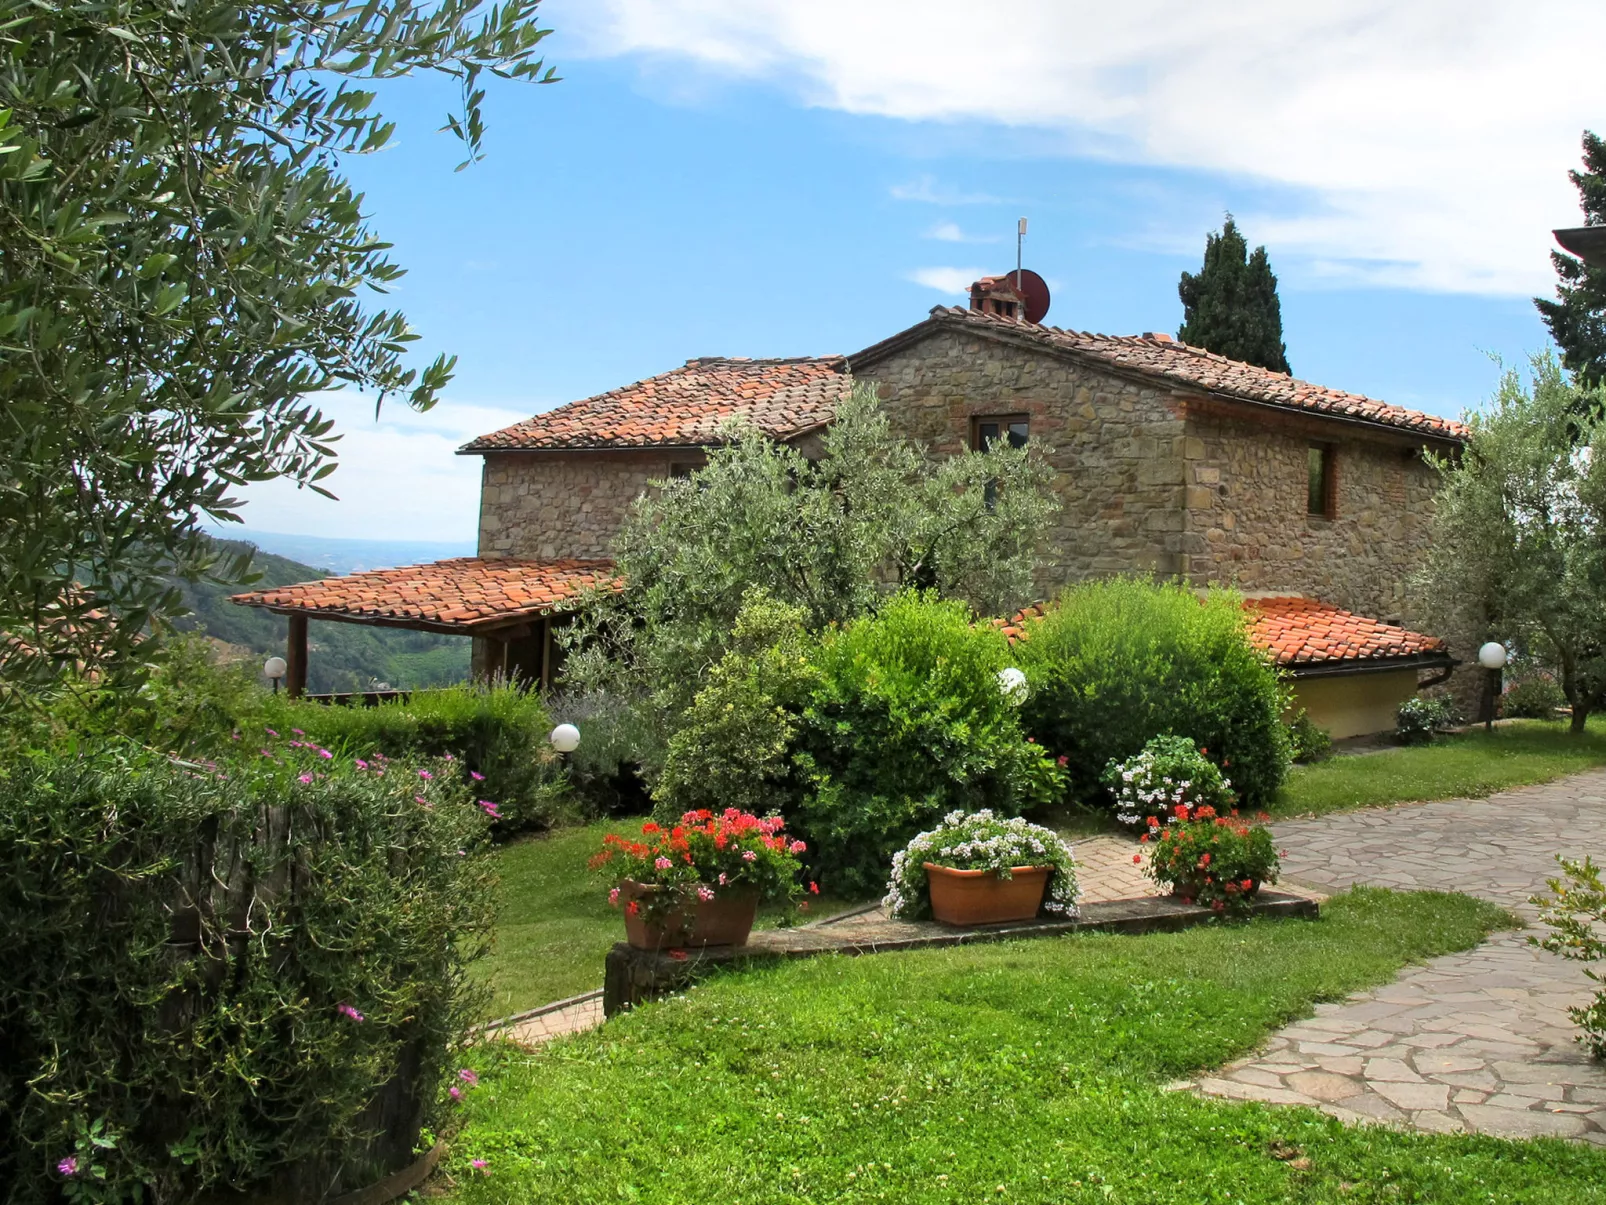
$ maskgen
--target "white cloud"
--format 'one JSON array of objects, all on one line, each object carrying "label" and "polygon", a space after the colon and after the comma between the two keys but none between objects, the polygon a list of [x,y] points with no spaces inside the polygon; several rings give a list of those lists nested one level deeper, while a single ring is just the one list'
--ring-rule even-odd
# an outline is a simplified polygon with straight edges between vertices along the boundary
[{"label": "white cloud", "polygon": [[[1297,5],[1281,0],[1135,0],[1118,6],[1079,0],[1027,0],[981,8],[965,0],[814,0],[589,0],[554,0],[553,25],[577,37],[582,53],[645,56],[695,64],[712,73],[775,82],[811,106],[922,121],[976,120],[1051,132],[1065,152],[1131,163],[1219,172],[1287,187],[1291,201],[1239,217],[1276,251],[1341,265],[1345,274],[1409,287],[1504,294],[1549,290],[1549,228],[1578,221],[1577,199],[1564,174],[1578,163],[1580,130],[1606,125],[1606,77],[1586,66],[1590,47],[1606,46],[1606,5],[1593,0],[1315,0]],[[956,205],[957,199],[927,178],[893,191],[904,199]]]},{"label": "white cloud", "polygon": [[239,511],[246,527],[259,530],[349,538],[430,540],[474,540],[477,535],[481,457],[458,457],[455,450],[468,440],[526,418],[536,407],[518,410],[442,400],[433,410],[419,415],[400,402],[387,403],[376,422],[372,397],[338,391],[314,399],[344,437],[333,446],[339,454],[339,468],[321,483],[340,498],[336,502],[283,481],[257,483],[238,493],[248,504]]},{"label": "white cloud", "polygon": [[988,205],[1005,203],[1006,199],[983,193],[969,193],[940,183],[930,174],[890,187],[889,194],[896,200],[944,206]]},{"label": "white cloud", "polygon": [[974,267],[939,267],[918,268],[906,277],[913,282],[946,294],[957,295],[968,295],[970,284],[988,274],[988,270]]},{"label": "white cloud", "polygon": [[1000,241],[999,237],[995,236],[968,234],[956,223],[949,221],[937,222],[923,236],[932,240],[955,243],[994,243]]}]

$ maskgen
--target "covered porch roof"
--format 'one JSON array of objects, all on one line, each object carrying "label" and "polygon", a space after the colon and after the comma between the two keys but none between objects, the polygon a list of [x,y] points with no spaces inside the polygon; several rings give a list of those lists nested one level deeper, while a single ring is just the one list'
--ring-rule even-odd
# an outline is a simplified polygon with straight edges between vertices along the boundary
[{"label": "covered porch roof", "polygon": [[[550,641],[550,613],[591,591],[617,591],[622,585],[610,560],[534,560],[503,558],[463,557],[417,565],[369,571],[232,595],[231,603],[270,610],[289,617],[286,684],[293,695],[302,693],[306,679],[306,623],[309,618],[457,635],[487,637],[506,641],[529,637],[540,627],[543,650]],[[542,678],[545,685],[547,656],[544,652]]]}]

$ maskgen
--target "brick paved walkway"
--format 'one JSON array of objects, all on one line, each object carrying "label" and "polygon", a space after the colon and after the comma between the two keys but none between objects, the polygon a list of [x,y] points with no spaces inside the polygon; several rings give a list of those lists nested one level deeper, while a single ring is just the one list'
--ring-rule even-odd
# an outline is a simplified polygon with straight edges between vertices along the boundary
[{"label": "brick paved walkway", "polygon": [[[1527,946],[1523,932],[1498,935],[1474,950],[1411,968],[1392,984],[1317,1008],[1315,1017],[1281,1030],[1263,1050],[1198,1081],[1206,1094],[1317,1107],[1347,1121],[1380,1121],[1434,1131],[1474,1131],[1517,1137],[1550,1134],[1606,1145],[1606,1067],[1587,1058],[1565,1009],[1587,1001],[1592,991],[1579,965]],[[1334,891],[1356,883],[1462,891],[1492,900],[1533,921],[1535,910],[1526,902],[1556,870],[1553,855],[1606,854],[1606,771],[1594,771],[1554,783],[1504,792],[1484,800],[1456,800],[1353,812],[1275,825],[1287,880]]]}]

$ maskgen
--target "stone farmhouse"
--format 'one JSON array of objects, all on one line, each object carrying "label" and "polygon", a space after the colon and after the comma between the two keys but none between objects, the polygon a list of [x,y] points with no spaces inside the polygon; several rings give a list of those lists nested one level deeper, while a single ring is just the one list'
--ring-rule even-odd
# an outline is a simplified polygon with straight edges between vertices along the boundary
[{"label": "stone farmhouse", "polygon": [[1398,703],[1455,665],[1442,640],[1412,631],[1404,585],[1428,538],[1437,476],[1423,453],[1451,453],[1466,439],[1462,424],[1232,361],[1157,333],[1116,337],[1065,330],[1023,320],[1006,276],[976,282],[970,308],[938,307],[922,322],[852,355],[783,359],[699,358],[660,375],[549,411],[474,440],[459,451],[484,459],[478,556],[256,592],[235,599],[290,616],[291,686],[304,662],[307,617],[455,632],[475,637],[475,669],[550,682],[555,663],[551,616],[580,589],[610,580],[609,545],[633,499],[656,482],[686,476],[701,465],[727,419],[741,415],[769,437],[808,449],[855,381],[873,382],[895,427],[939,456],[1001,439],[1045,446],[1063,506],[1043,546],[1037,589],[1045,600],[1071,581],[1118,573],[1155,574],[1195,585],[1232,584],[1246,593],[1256,639],[1292,674],[1299,702],[1337,737],[1389,729]]}]

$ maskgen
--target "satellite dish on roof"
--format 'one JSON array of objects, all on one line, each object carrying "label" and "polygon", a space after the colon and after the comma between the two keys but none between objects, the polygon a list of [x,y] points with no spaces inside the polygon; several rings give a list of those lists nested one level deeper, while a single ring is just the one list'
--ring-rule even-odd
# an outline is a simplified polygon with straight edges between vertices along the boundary
[{"label": "satellite dish on roof", "polygon": [[[1018,273],[1019,277],[1018,290],[1022,296],[1025,307],[1025,320],[1030,323],[1039,324],[1049,311],[1051,299],[1050,291],[1045,281],[1034,271],[1027,269],[1020,269]],[[1006,274],[1011,282],[1015,282],[1016,272]]]}]

